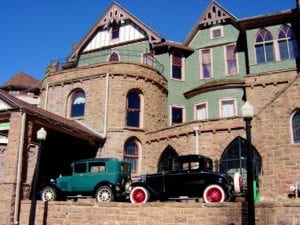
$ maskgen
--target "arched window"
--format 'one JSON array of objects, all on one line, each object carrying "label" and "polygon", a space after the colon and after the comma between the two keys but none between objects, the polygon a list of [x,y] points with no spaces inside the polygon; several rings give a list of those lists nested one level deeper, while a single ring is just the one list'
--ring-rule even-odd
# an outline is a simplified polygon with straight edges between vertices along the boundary
[{"label": "arched window", "polygon": [[110,55],[109,60],[110,61],[114,61],[112,62],[117,61],[115,62],[119,61],[119,57],[117,53],[115,52],[114,52]]},{"label": "arched window", "polygon": [[300,143],[300,112],[297,112],[293,115],[292,120],[292,128],[293,142],[296,143]]},{"label": "arched window", "polygon": [[267,62],[274,61],[274,55],[273,38],[270,32],[264,28],[259,30],[256,36],[255,43],[255,48],[256,60],[257,64],[265,63]]},{"label": "arched window", "polygon": [[71,105],[70,116],[73,117],[83,116],[84,115],[85,107],[85,93],[81,90],[77,90],[72,93],[70,97],[71,99]]},{"label": "arched window", "polygon": [[183,79],[182,68],[182,56],[181,52],[177,51],[173,51],[172,56],[172,78],[175,79],[181,80]]},{"label": "arched window", "polygon": [[286,25],[282,25],[279,30],[278,37],[278,43],[280,55],[280,59],[282,60],[289,59],[297,58],[298,56],[297,44],[294,32],[292,30],[289,26]]},{"label": "arched window", "polygon": [[126,122],[126,126],[133,127],[140,127],[141,123],[141,95],[136,91],[130,91],[127,96],[127,111]]},{"label": "arched window", "polygon": [[131,172],[134,173],[138,173],[138,169],[139,151],[140,145],[137,139],[135,138],[131,138],[127,140],[124,147],[124,160],[129,161],[131,165]]}]

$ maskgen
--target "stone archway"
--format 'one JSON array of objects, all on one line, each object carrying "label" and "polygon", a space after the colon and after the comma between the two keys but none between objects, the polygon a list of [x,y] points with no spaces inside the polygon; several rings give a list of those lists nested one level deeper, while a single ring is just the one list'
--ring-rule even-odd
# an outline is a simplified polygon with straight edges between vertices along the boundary
[{"label": "stone archway", "polygon": [[178,156],[178,154],[174,148],[172,146],[168,145],[162,153],[161,153],[158,164],[158,172],[160,172],[164,171],[169,168],[169,158],[171,157]]}]

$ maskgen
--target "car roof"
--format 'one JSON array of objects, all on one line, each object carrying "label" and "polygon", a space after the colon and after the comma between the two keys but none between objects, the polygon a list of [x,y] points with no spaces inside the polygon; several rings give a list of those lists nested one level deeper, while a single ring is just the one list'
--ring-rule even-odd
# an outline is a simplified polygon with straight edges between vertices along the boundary
[{"label": "car roof", "polygon": [[174,157],[176,159],[182,161],[180,160],[185,161],[199,159],[207,159],[211,160],[210,158],[202,155],[194,154],[189,154],[187,155],[182,155]]},{"label": "car roof", "polygon": [[74,163],[85,162],[94,162],[103,161],[101,162],[105,161],[103,162],[112,161],[119,161],[126,162],[121,160],[120,160],[117,158],[89,158],[87,159],[82,159],[75,161],[74,162]]}]

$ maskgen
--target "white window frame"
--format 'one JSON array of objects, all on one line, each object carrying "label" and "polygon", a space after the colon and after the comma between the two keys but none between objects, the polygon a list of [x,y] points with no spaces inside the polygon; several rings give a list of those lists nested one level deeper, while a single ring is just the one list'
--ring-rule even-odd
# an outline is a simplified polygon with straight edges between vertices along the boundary
[{"label": "white window frame", "polygon": [[236,74],[229,74],[228,66],[227,61],[227,47],[233,45],[236,47],[236,43],[230,43],[232,44],[225,45],[224,48],[224,57],[225,71],[225,75],[228,76],[233,76],[239,74],[239,64],[237,51],[235,54],[236,62],[236,67],[237,69]]},{"label": "white window frame", "polygon": [[[213,77],[213,63],[212,52],[212,48],[204,48],[206,49],[201,49],[199,50],[200,66],[200,78],[201,80],[205,79],[203,80],[208,79],[212,79]],[[209,50],[210,52],[210,56],[211,72],[211,76],[209,77],[204,77],[203,75],[203,71],[202,56],[202,51],[204,51],[205,50]]]},{"label": "white window frame", "polygon": [[[216,39],[223,38],[224,36],[223,26],[216,26],[211,28],[210,29],[210,39]],[[214,31],[217,31],[215,30],[220,30],[220,36],[216,37],[214,37]]]},{"label": "white window frame", "polygon": [[[236,99],[232,98],[223,98],[225,99],[220,99],[219,102],[219,114],[220,118],[228,118],[232,117],[237,116],[237,108]],[[223,108],[223,104],[224,102],[228,102],[231,101],[233,102],[233,115],[231,116],[225,116],[224,113]]]},{"label": "white window frame", "polygon": [[[185,121],[185,107],[177,105],[170,105],[169,113],[170,117],[170,121],[169,122],[170,126],[175,125],[177,124],[173,124],[172,121],[173,117],[172,119],[172,109],[175,108],[181,108],[182,110],[182,123],[186,122]],[[180,124],[179,122],[178,124]]]},{"label": "white window frame", "polygon": [[182,62],[181,69],[181,77],[182,75],[181,79],[173,78],[173,52],[171,53],[170,62],[170,78],[171,80],[180,81],[185,81],[185,58],[181,52],[181,64]]},{"label": "white window frame", "polygon": [[[206,102],[200,102],[202,103],[195,104],[194,109],[194,119],[197,120],[204,120],[208,119],[208,103]],[[205,110],[205,118],[203,119],[198,118],[198,114],[197,111],[198,113],[198,108],[202,106],[204,106]]]}]

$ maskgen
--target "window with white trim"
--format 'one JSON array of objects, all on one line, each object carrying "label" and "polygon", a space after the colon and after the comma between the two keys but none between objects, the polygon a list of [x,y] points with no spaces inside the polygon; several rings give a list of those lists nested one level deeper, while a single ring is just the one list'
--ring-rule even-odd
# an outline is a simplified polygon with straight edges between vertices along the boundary
[{"label": "window with white trim", "polygon": [[263,28],[259,30],[256,35],[255,43],[254,48],[255,46],[256,63],[259,64],[274,61],[275,59],[274,47],[273,42],[273,38],[271,34],[267,29]]},{"label": "window with white trim", "polygon": [[279,30],[278,34],[278,38],[277,38],[279,50],[280,60],[293,59],[298,57],[298,49],[295,35],[293,31],[290,27],[286,25],[282,25]]},{"label": "window with white trim", "polygon": [[179,124],[184,122],[184,109],[183,107],[175,106],[171,106],[171,125]]},{"label": "window with white trim", "polygon": [[236,46],[235,44],[232,44],[225,46],[225,61],[226,75],[234,75],[238,74],[237,56],[236,51]]},{"label": "window with white trim", "polygon": [[211,49],[204,49],[200,50],[200,61],[201,59],[200,68],[200,75],[201,79],[205,79],[212,78],[212,66],[211,53]]},{"label": "window with white trim", "polygon": [[155,66],[155,62],[154,53],[152,52],[145,52],[147,53],[143,53],[142,59],[142,63],[149,66],[153,67]]},{"label": "window with white trim", "polygon": [[201,104],[196,104],[195,107],[195,120],[203,120],[208,119],[208,112],[207,103],[199,103]]},{"label": "window with white trim", "polygon": [[236,101],[233,99],[222,99],[224,100],[220,100],[220,117],[224,118],[227,117],[231,117],[236,116]]},{"label": "window with white trim", "polygon": [[183,80],[183,59],[182,55],[180,51],[175,50],[175,51],[172,52],[172,69],[171,73],[172,75],[172,79]]},{"label": "window with white trim", "polygon": [[215,39],[222,38],[223,36],[223,27],[221,26],[216,26],[218,27],[214,27],[210,28],[210,39]]}]

